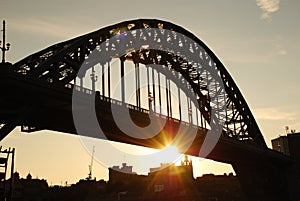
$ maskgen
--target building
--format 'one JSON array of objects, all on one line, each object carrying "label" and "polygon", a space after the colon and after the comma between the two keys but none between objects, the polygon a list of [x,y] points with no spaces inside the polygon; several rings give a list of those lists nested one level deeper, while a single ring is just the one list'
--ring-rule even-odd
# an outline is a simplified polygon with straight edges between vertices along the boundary
[{"label": "building", "polygon": [[[107,192],[112,193],[126,192],[134,190],[136,192],[135,193],[139,194],[145,191],[146,188],[147,178],[145,175],[138,175],[134,172],[132,170],[133,166],[129,166],[125,163],[122,163],[122,167],[116,166],[109,168],[109,179],[107,188]],[[140,188],[135,188],[138,186]]]},{"label": "building", "polygon": [[290,155],[289,148],[288,137],[286,136],[279,136],[278,138],[271,140],[272,145],[272,149],[278,151],[287,155]]},{"label": "building", "polygon": [[273,149],[289,156],[290,156],[295,159],[298,172],[298,178],[300,178],[300,132],[296,133],[297,132],[293,132],[291,133],[290,133],[285,136],[280,136],[277,138],[272,140],[272,147]]},{"label": "building", "polygon": [[133,166],[127,166],[127,165],[126,163],[122,163],[122,167],[116,166],[111,167],[110,169],[114,170],[115,171],[121,172],[129,174],[134,174],[133,170],[132,172]]},{"label": "building", "polygon": [[[75,184],[62,186],[48,186],[47,181],[43,179],[33,178],[30,173],[25,178],[21,178],[17,172],[13,174],[14,182],[13,201],[63,201],[67,200],[78,201],[96,201],[100,200],[105,201],[117,200],[136,201],[150,201],[154,200],[159,201],[201,201],[205,200],[216,201],[228,200],[235,201],[243,201],[240,185],[237,177],[232,174],[217,175],[209,174],[195,179],[193,173],[193,165],[191,160],[186,156],[179,167],[172,163],[164,163],[155,168],[151,168],[148,175],[139,175],[133,172],[133,167],[123,163],[121,167],[115,166],[109,168],[109,181],[100,180],[100,181],[85,179],[81,180]],[[0,189],[3,185],[3,182],[0,182]]]},{"label": "building", "polygon": [[[68,200],[73,201],[96,201],[101,200],[105,201],[112,200],[110,196],[106,192],[107,182],[103,180],[98,181],[94,180],[81,180],[75,184],[63,186],[57,186],[59,185],[52,186],[48,186],[47,180],[43,179],[33,178],[30,173],[24,178],[20,178],[19,173],[15,172],[13,176],[14,180],[12,201],[64,201]],[[2,185],[3,187],[3,182],[0,182],[0,189]]]},{"label": "building", "polygon": [[[238,178],[232,174],[216,175],[211,174],[202,176],[195,179],[193,173],[193,166],[192,161],[188,159],[188,156],[185,156],[179,167],[172,163],[162,163],[160,167],[150,168],[148,175],[138,175],[132,171],[132,167],[125,164],[121,167],[115,166],[109,169],[109,180],[108,185],[109,193],[114,196],[116,200],[129,200],[133,201],[137,200],[148,201],[154,200],[159,201],[167,201],[171,200],[182,201],[198,201],[207,200],[216,201],[214,200],[223,201],[221,200],[241,201],[245,200],[243,196]],[[129,174],[119,171],[123,169],[126,170],[130,170]]]},{"label": "building", "polygon": [[289,156],[294,159],[294,163],[291,166],[288,171],[288,173],[290,176],[290,180],[292,190],[297,198],[297,200],[299,199],[300,200],[299,190],[300,182],[300,132],[298,132],[292,131],[292,132],[288,134],[285,136],[281,136],[277,138],[272,140],[272,145],[273,149],[286,155]]},{"label": "building", "polygon": [[151,185],[148,186],[149,190],[155,193],[158,192],[178,192],[186,189],[185,187],[190,184],[194,182],[193,170],[192,161],[187,159],[189,158],[186,155],[183,161],[182,161],[180,166],[176,166],[175,164],[171,163],[168,164],[162,163],[160,167],[156,168],[150,168],[150,172],[149,172],[148,176],[151,181]]},{"label": "building", "polygon": [[[48,185],[46,180],[42,179],[37,179],[32,178],[31,174],[29,172],[26,178],[20,178],[19,174],[20,173],[16,172],[13,175],[14,180],[13,191],[13,195],[12,200],[15,201],[30,201],[28,200],[37,201],[44,201],[48,200]],[[0,182],[0,186],[4,185]],[[9,182],[11,179],[10,177]]]},{"label": "building", "polygon": [[138,175],[132,171],[132,166],[129,166],[125,163],[122,164],[122,167],[116,166],[109,168],[109,177],[108,188],[110,193],[114,193],[122,195],[123,199],[136,200],[194,200],[190,197],[197,195],[198,197],[198,191],[191,193],[190,189],[192,189],[194,180],[193,173],[192,161],[186,156],[179,167],[172,163],[162,163],[160,167],[150,168],[150,172],[146,175]]},{"label": "building", "polygon": [[205,174],[200,177],[197,177],[195,181],[195,185],[201,194],[204,199],[202,200],[223,201],[221,200],[228,201],[226,200],[235,201],[244,201],[246,200],[242,192],[242,191],[238,178],[231,173],[227,174],[221,175],[208,174]]},{"label": "building", "polygon": [[288,134],[284,136],[279,136],[279,137],[272,140],[271,141],[273,150],[275,150],[285,154],[296,158],[300,158],[300,136],[300,132],[296,133],[297,132],[288,133]]},{"label": "building", "polygon": [[296,133],[292,133],[287,135],[289,148],[289,152],[291,156],[295,158],[298,164],[300,163],[300,132]]}]

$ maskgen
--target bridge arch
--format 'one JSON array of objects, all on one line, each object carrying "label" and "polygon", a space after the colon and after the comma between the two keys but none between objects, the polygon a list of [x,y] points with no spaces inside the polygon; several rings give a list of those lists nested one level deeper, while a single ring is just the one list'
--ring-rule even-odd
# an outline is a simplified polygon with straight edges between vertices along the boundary
[{"label": "bridge arch", "polygon": [[[212,68],[217,71],[223,82],[226,93],[226,119],[222,135],[231,139],[257,146],[262,148],[266,148],[266,144],[258,126],[246,102],[237,86],[228,72],[222,63],[203,41],[187,30],[179,26],[169,22],[153,19],[137,19],[123,22],[103,28],[98,30],[58,44],[53,45],[47,48],[29,56],[14,64],[13,67],[14,72],[56,85],[64,86],[69,84],[73,84],[78,74],[79,69],[85,60],[95,48],[115,35],[121,33],[125,30],[132,31],[142,29],[153,28],[161,30],[170,30],[181,34],[193,40],[201,49],[193,50],[200,54],[204,61],[210,63]],[[147,64],[161,64],[163,61],[157,61],[157,57],[164,57],[169,62],[173,69],[179,72],[191,85],[194,92],[198,94],[199,98],[199,106],[205,113],[206,119],[210,118],[210,103],[201,92],[201,83],[195,81],[200,78],[198,71],[182,58],[178,58],[173,54],[167,54],[157,51],[149,51],[150,56],[141,61],[141,57],[137,59],[142,63]],[[184,39],[176,38],[176,35],[169,37],[172,43],[184,45],[190,48],[195,48],[195,44],[184,44]],[[131,59],[136,60],[134,54],[131,54]],[[172,60],[177,62],[170,63]]]}]

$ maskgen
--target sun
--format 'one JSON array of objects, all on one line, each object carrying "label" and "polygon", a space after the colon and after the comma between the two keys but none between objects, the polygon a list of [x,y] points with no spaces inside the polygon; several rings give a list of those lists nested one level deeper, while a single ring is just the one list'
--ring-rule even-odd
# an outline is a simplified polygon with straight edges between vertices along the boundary
[{"label": "sun", "polygon": [[173,145],[168,145],[162,150],[161,151],[161,159],[162,159],[164,163],[175,163],[181,160],[183,156],[183,154],[180,154],[177,147]]}]

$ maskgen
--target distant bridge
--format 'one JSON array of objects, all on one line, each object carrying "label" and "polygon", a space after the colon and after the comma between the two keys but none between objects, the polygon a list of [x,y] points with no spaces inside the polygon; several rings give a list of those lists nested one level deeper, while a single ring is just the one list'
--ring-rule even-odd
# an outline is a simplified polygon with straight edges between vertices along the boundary
[{"label": "distant bridge", "polygon": [[[161,148],[174,140],[179,132],[184,134],[180,142],[191,141],[188,147],[183,147],[181,151],[190,155],[199,156],[231,164],[239,178],[248,200],[293,200],[293,182],[290,176],[292,170],[293,162],[290,158],[268,149],[261,132],[243,96],[224,66],[211,50],[193,34],[179,26],[165,21],[150,19],[142,19],[122,22],[64,42],[56,44],[29,56],[14,64],[4,63],[0,64],[0,85],[1,89],[0,106],[0,141],[18,125],[23,132],[32,132],[40,130],[51,130],[99,138],[98,129],[89,125],[90,116],[83,111],[94,110],[99,125],[106,139],[121,142],[155,148]],[[112,107],[122,115],[124,111],[129,111],[130,118],[139,127],[144,128],[154,122],[163,128],[155,136],[148,130],[137,137],[130,135],[116,123]],[[210,152],[201,151],[207,139],[217,143]],[[83,115],[78,118],[87,119],[83,127],[77,127],[74,111]],[[128,72],[132,72],[133,79],[125,79]],[[209,131],[219,132],[221,136],[215,135]],[[190,133],[196,133],[193,138],[188,137]]]}]

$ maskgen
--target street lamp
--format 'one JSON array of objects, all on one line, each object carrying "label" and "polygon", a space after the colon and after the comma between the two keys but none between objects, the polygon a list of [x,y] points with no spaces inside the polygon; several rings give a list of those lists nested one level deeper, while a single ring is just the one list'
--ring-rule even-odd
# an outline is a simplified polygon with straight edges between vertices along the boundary
[{"label": "street lamp", "polygon": [[150,91],[148,94],[148,98],[149,104],[148,102],[149,106],[149,112],[153,111],[152,110],[152,102],[154,98],[153,97]]},{"label": "street lamp", "polygon": [[189,123],[193,124],[192,123],[192,108],[193,107],[189,106],[188,111]]},{"label": "street lamp", "polygon": [[[5,35],[5,20],[3,20],[3,31],[2,29],[3,33],[3,38],[2,42],[0,39],[0,47],[1,45],[2,44],[2,48],[1,46],[0,48],[2,51],[2,63],[5,63],[5,52],[9,50],[11,45],[10,43],[5,43],[6,36]],[[2,43],[3,42],[3,45]]]},{"label": "street lamp", "polygon": [[95,83],[98,79],[98,75],[97,77],[96,73],[94,69],[92,69],[92,74],[91,72],[90,76],[92,83],[92,90],[94,93],[95,89]]}]

